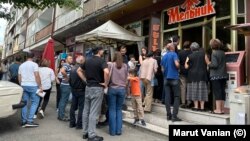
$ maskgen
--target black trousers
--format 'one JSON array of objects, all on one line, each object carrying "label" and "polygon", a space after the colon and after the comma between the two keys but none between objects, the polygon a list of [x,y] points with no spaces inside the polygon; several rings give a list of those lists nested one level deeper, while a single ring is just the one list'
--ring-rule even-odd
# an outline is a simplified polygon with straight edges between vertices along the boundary
[{"label": "black trousers", "polygon": [[[70,125],[76,125],[78,127],[82,127],[82,116],[84,107],[85,95],[85,91],[83,90],[72,90],[72,101],[70,111]],[[78,108],[78,116],[76,120],[75,113],[75,112]]]},{"label": "black trousers", "polygon": [[61,96],[60,84],[56,84],[56,89],[57,93],[56,98],[56,107],[58,110],[58,107]]},{"label": "black trousers", "polygon": [[42,90],[46,93],[44,97],[45,98],[40,98],[39,104],[36,111],[35,115],[37,115],[38,111],[42,101],[43,101],[41,108],[41,110],[45,111],[46,108],[48,104],[50,98],[51,90],[53,88],[51,88],[47,90]]}]

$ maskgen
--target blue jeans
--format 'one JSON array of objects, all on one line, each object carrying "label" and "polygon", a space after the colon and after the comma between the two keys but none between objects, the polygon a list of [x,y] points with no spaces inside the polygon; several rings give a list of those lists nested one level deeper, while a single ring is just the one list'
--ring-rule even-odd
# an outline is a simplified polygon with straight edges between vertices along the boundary
[{"label": "blue jeans", "polygon": [[141,93],[143,96],[144,98],[146,94],[145,93],[145,88],[144,84],[142,80],[140,80],[140,87]]},{"label": "blue jeans", "polygon": [[69,99],[69,98],[71,91],[71,87],[68,85],[63,85],[61,84],[60,88],[61,94],[60,103],[59,101],[59,105],[58,109],[59,107],[58,117],[59,119],[63,119],[64,117],[65,108]]},{"label": "blue jeans", "polygon": [[[40,98],[36,93],[36,92],[38,89],[38,87],[36,86],[22,86],[23,90],[23,94],[22,101],[23,101],[27,104],[22,108],[21,117],[22,115],[22,121],[23,123],[28,122],[33,122],[33,118],[37,109],[40,99]],[[30,109],[28,110],[28,102],[31,101]],[[29,111],[29,113],[27,112]]]},{"label": "blue jeans", "polygon": [[[179,80],[169,79],[165,79],[164,83],[165,91],[165,104],[167,112],[167,116],[171,116],[175,118],[176,118],[178,113],[180,101],[180,85]],[[173,114],[171,112],[171,99],[172,95],[174,97]],[[171,92],[172,89],[172,94]]]},{"label": "blue jeans", "polygon": [[126,90],[124,89],[126,88],[115,89],[117,88],[111,88],[110,86],[108,93],[108,98],[109,116],[109,131],[110,135],[122,134],[122,106],[124,99]]}]

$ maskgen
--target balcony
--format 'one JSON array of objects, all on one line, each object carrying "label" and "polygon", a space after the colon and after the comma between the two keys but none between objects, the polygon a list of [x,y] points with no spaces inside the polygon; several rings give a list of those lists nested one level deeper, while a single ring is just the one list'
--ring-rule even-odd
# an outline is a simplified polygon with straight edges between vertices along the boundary
[{"label": "balcony", "polygon": [[35,35],[33,35],[31,36],[26,38],[26,43],[25,47],[28,47],[34,44],[35,42]]},{"label": "balcony", "polygon": [[28,19],[28,25],[34,21],[36,19],[37,19],[39,11],[37,11],[33,13]]},{"label": "balcony", "polygon": [[78,19],[82,17],[83,13],[82,10],[73,10],[68,12],[67,12],[61,15],[56,18],[55,26],[55,30],[57,30],[67,25],[68,25]]},{"label": "balcony", "polygon": [[35,42],[37,42],[46,37],[52,33],[52,24],[51,24],[47,26],[35,34]]},{"label": "balcony", "polygon": [[124,0],[93,0],[85,3],[84,3],[83,7],[84,11],[84,15],[82,16],[86,16],[91,14],[105,7],[109,7],[114,5]]},{"label": "balcony", "polygon": [[21,43],[19,43],[19,50],[21,50],[25,48],[25,42],[24,41]]}]

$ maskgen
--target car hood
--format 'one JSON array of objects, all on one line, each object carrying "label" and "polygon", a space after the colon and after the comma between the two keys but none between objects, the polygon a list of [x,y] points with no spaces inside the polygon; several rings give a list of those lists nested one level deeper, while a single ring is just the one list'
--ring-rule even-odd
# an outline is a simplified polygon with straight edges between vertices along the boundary
[{"label": "car hood", "polygon": [[0,81],[0,96],[11,95],[22,94],[23,90],[22,87],[14,83],[7,81]]}]

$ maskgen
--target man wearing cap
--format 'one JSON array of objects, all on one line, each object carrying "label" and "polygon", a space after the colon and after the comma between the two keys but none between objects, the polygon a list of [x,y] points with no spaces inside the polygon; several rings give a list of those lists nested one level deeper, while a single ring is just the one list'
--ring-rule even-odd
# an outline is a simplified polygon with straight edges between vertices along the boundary
[{"label": "man wearing cap", "polygon": [[153,57],[153,52],[149,52],[146,56],[146,59],[142,62],[140,72],[140,79],[142,80],[146,90],[146,97],[144,99],[143,105],[145,105],[144,111],[147,112],[151,112],[151,108],[153,100],[153,88],[151,84],[151,82],[153,79],[157,70],[158,66],[157,62]]},{"label": "man wearing cap", "polygon": [[93,50],[94,56],[86,60],[84,64],[80,66],[80,67],[77,71],[77,72],[79,76],[82,80],[87,82],[87,84],[85,92],[85,100],[84,107],[82,125],[83,123],[83,139],[87,139],[88,137],[88,141],[102,141],[104,137],[97,136],[96,133],[96,127],[97,119],[99,115],[101,108],[104,92],[104,88],[107,87],[107,81],[109,76],[109,72],[107,63],[101,58],[103,55],[104,51],[102,47],[97,47],[93,48]]}]

